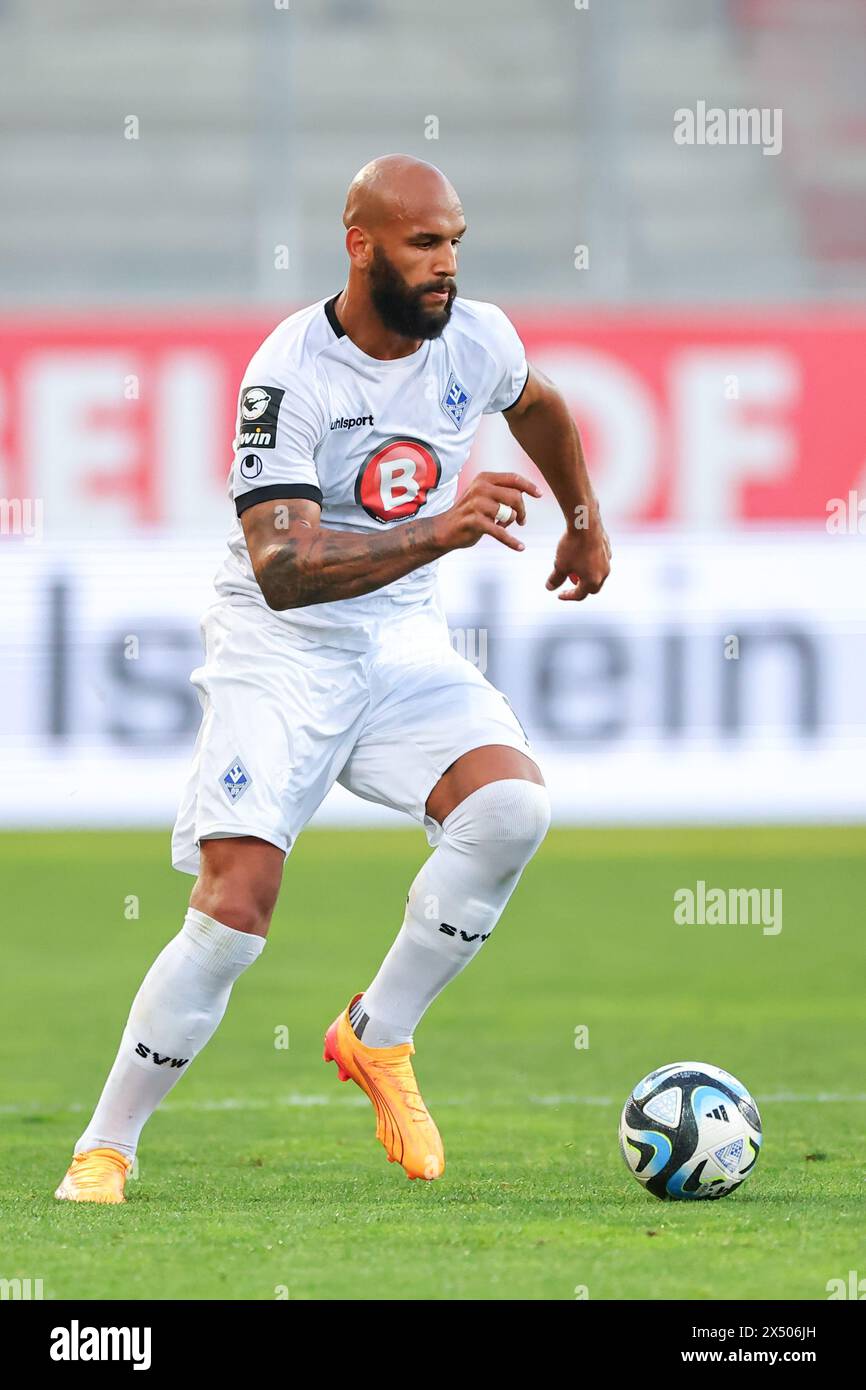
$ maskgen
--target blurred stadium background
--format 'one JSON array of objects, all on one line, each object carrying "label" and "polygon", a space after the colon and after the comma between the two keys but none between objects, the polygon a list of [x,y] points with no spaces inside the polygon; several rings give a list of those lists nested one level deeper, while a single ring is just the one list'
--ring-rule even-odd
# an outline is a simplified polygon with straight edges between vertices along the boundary
[{"label": "blurred stadium background", "polygon": [[[7,777],[2,826],[171,826],[200,714],[188,677],[199,658],[199,625],[232,515],[225,495],[237,385],[248,357],[278,319],[344,284],[341,205],[350,176],[372,155],[402,149],[442,166],[462,195],[469,225],[458,281],[463,295],[496,300],[514,317],[532,359],[565,389],[581,428],[613,543],[616,568],[602,596],[566,612],[542,587],[561,520],[549,498],[533,509],[531,546],[521,558],[485,543],[440,566],[454,639],[509,696],[542,756],[559,823],[866,819],[866,573],[859,502],[866,508],[866,98],[862,81],[866,16],[863,0],[606,0],[422,6],[382,0],[158,0],[134,8],[97,0],[0,1],[3,217],[0,221],[0,565],[2,573],[0,740]],[[782,147],[681,145],[674,140],[675,111],[706,107],[782,110]],[[515,447],[502,420],[487,421],[469,468],[514,467]],[[401,823],[336,788],[316,821]]]}]

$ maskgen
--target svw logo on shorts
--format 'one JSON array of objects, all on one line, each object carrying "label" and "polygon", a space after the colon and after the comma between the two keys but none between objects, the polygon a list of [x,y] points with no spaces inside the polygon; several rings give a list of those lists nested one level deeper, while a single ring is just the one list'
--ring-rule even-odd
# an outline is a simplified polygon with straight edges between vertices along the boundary
[{"label": "svw logo on shorts", "polygon": [[252,780],[239,757],[230,765],[222,775],[220,781],[231,802],[236,802],[248,788]]}]

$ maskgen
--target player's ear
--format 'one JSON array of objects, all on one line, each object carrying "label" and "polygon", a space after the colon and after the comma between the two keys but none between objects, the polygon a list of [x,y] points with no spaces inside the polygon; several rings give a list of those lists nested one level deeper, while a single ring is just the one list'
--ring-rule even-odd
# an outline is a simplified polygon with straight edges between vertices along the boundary
[{"label": "player's ear", "polygon": [[345,241],[347,253],[353,264],[359,269],[367,269],[372,256],[372,246],[367,235],[360,227],[352,226],[347,230]]}]

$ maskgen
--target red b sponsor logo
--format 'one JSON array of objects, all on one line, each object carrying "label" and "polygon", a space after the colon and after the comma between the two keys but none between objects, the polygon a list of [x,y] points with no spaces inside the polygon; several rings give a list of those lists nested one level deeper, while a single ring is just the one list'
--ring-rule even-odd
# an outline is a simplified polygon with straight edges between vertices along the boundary
[{"label": "red b sponsor logo", "polygon": [[437,486],[441,475],[441,467],[438,457],[430,445],[421,440],[409,437],[393,436],[369,454],[360,468],[355,487],[355,500],[371,516],[381,522],[411,517],[424,505],[431,490]]}]

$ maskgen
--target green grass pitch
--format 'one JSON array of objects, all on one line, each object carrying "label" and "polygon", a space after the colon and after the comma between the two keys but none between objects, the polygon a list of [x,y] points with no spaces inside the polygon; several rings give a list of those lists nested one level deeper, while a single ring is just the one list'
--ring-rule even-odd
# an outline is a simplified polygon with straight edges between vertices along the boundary
[{"label": "green grass pitch", "polygon": [[[179,929],[192,880],[169,869],[167,835],[146,833],[11,833],[0,837],[5,924],[0,1002],[0,1277],[42,1279],[45,1298],[572,1299],[585,1287],[590,1299],[825,1299],[828,1279],[865,1276],[863,1011],[866,830],[857,828],[551,831],[482,954],[433,1006],[416,1034],[418,1081],[443,1134],[449,1168],[441,1182],[411,1184],[375,1141],[368,1101],[321,1061],[322,1032],[352,993],[368,984],[400,923],[405,892],[428,849],[421,831],[306,832],[290,858],[269,943],[260,961],[240,980],[218,1033],[145,1130],[127,1206],[99,1209],[56,1203],[51,1198],[115,1053],[132,995],[158,949]],[[683,1058],[710,1061],[739,1075],[761,1105],[766,1144],[755,1172],[737,1193],[716,1203],[659,1203],[628,1175],[616,1146],[619,1110],[629,1088],[652,1067]],[[672,894],[700,879],[711,886],[782,888],[784,929],[773,937],[756,926],[675,926]],[[589,1047],[574,1047],[579,1025],[587,1027]],[[131,894],[139,900],[139,917],[124,915]]]}]

